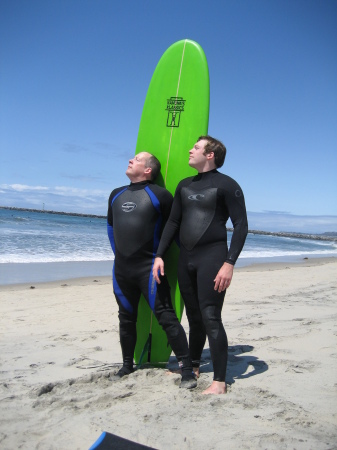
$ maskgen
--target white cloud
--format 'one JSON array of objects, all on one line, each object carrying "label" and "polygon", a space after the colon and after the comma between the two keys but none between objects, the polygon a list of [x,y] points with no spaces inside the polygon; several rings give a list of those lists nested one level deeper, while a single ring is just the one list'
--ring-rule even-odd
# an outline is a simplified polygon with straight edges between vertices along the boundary
[{"label": "white cloud", "polygon": [[0,184],[0,189],[18,191],[18,192],[31,191],[48,191],[49,188],[44,186],[31,186],[19,184],[12,184],[10,185],[6,184],[2,184],[1,186]]},{"label": "white cloud", "polygon": [[0,206],[10,206],[14,207],[40,209],[68,212],[84,213],[104,215],[106,214],[108,198],[110,191],[82,189],[64,186],[49,187],[41,186],[31,186],[15,184],[11,185],[4,184],[0,186]]},{"label": "white cloud", "polygon": [[282,231],[306,233],[314,233],[337,232],[337,216],[329,215],[322,216],[306,215],[301,216],[279,211],[267,211],[262,213],[248,212],[249,229],[252,230],[275,231]]},{"label": "white cloud", "polygon": [[76,195],[81,197],[94,196],[99,196],[105,194],[105,191],[92,189],[84,189],[69,187],[60,186],[56,186],[54,189],[56,193],[57,193],[68,196],[71,195]]}]

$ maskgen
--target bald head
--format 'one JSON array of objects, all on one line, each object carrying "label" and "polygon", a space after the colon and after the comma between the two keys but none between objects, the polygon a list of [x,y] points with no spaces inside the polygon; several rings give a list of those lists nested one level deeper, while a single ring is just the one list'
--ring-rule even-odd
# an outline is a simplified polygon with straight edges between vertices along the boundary
[{"label": "bald head", "polygon": [[159,160],[155,156],[148,152],[142,152],[137,154],[134,158],[130,159],[126,174],[129,178],[131,182],[138,182],[147,180],[154,181],[157,177],[160,171],[161,166]]}]

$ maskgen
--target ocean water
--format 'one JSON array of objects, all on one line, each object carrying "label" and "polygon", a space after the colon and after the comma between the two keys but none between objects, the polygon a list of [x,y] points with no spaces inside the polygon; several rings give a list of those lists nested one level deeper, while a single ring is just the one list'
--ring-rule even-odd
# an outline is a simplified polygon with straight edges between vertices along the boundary
[{"label": "ocean water", "polygon": [[113,256],[107,234],[106,219],[24,211],[0,210],[0,232],[1,238],[0,263],[32,263],[55,262],[86,261],[103,261],[112,260]]},{"label": "ocean water", "polygon": [[[97,218],[0,209],[0,284],[6,284],[57,280],[85,276],[102,276],[111,274],[113,262],[113,255],[107,235],[105,218]],[[267,262],[300,260],[306,257],[322,257],[337,256],[337,247],[336,242],[248,234],[245,246],[236,265],[242,266],[260,262]],[[230,232],[227,239],[231,238]]]}]

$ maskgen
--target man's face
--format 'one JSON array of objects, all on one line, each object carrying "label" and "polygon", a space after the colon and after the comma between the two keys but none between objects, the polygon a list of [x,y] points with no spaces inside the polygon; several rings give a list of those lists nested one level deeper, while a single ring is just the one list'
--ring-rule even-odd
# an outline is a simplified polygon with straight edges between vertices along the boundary
[{"label": "man's face", "polygon": [[207,155],[204,154],[205,147],[207,143],[207,140],[203,139],[199,141],[194,145],[194,146],[189,152],[189,165],[194,168],[198,170],[203,168],[207,159]]},{"label": "man's face", "polygon": [[129,162],[126,172],[126,174],[132,182],[142,181],[148,179],[147,175],[147,171],[151,169],[145,167],[146,160],[147,160],[150,155],[146,152],[142,152],[134,156],[134,158],[130,159]]}]

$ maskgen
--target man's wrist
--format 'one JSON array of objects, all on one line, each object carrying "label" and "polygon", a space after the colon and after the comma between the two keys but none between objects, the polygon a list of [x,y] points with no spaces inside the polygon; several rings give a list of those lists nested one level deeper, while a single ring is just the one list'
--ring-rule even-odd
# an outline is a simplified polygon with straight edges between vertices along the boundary
[{"label": "man's wrist", "polygon": [[233,266],[235,265],[235,261],[229,260],[229,259],[224,262]]}]

